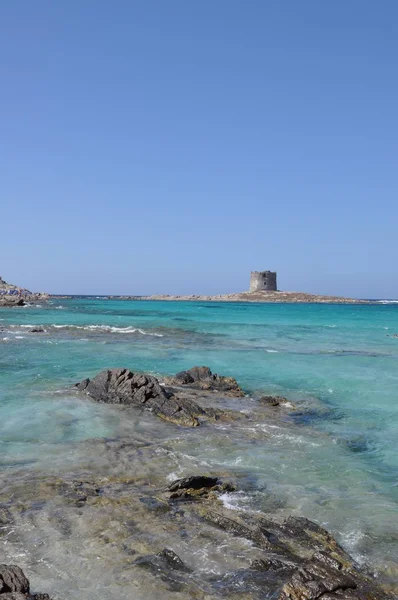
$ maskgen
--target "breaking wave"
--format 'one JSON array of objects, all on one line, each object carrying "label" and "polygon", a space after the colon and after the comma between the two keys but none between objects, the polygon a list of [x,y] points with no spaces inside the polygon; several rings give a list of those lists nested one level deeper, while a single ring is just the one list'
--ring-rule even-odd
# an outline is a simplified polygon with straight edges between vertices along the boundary
[{"label": "breaking wave", "polygon": [[149,332],[137,327],[130,326],[124,327],[120,327],[104,325],[76,325],[70,324],[59,325],[55,324],[49,325],[32,325],[25,324],[21,325],[12,325],[9,327],[18,328],[31,329],[39,327],[44,329],[45,333],[51,330],[77,330],[94,331],[108,333],[134,334],[138,333],[142,335],[147,335],[157,337],[165,337],[161,334],[156,332]]}]

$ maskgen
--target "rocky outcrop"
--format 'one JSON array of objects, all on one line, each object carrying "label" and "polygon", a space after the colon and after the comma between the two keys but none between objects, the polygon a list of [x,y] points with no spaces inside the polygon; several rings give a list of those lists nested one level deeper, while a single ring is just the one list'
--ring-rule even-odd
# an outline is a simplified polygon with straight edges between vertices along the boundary
[{"label": "rocky outcrop", "polygon": [[76,385],[78,391],[86,393],[97,402],[101,402],[139,407],[152,412],[160,418],[178,424],[188,426],[199,426],[199,417],[214,416],[214,412],[207,411],[190,399],[178,396],[166,391],[155,377],[147,374],[134,373],[127,369],[110,369],[99,373],[93,380],[87,379]]},{"label": "rocky outcrop", "polygon": [[30,594],[30,583],[19,566],[0,564],[0,600],[51,600],[47,594]]},{"label": "rocky outcrop", "polygon": [[11,307],[24,306],[28,303],[35,302],[40,302],[48,300],[48,294],[42,293],[33,293],[26,289],[6,282],[0,276],[0,307]]},{"label": "rocky outcrop", "polygon": [[184,386],[188,386],[193,389],[208,390],[225,392],[230,395],[239,396],[245,395],[235,379],[236,378],[221,376],[217,374],[213,374],[209,367],[205,366],[196,366],[188,370],[180,372],[168,380],[171,385]]},{"label": "rocky outcrop", "polygon": [[10,296],[0,296],[0,307],[12,307],[25,306],[26,304],[24,300],[25,299],[19,298],[17,295],[16,297]]}]

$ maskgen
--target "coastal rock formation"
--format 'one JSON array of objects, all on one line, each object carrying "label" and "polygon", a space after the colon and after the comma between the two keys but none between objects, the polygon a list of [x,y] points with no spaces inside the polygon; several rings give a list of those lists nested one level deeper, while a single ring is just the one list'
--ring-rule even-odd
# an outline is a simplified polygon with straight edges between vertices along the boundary
[{"label": "coastal rock formation", "polygon": [[51,600],[47,594],[30,594],[30,583],[19,566],[0,564],[0,600]]},{"label": "coastal rock formation", "polygon": [[159,417],[170,422],[185,426],[198,426],[202,420],[217,419],[223,416],[227,418],[234,418],[233,413],[210,406],[205,395],[210,393],[210,398],[216,400],[216,393],[226,397],[242,397],[244,393],[234,378],[213,374],[209,368],[202,366],[178,373],[175,377],[165,378],[165,385],[161,385],[157,378],[149,374],[135,373],[126,368],[110,369],[101,372],[92,380],[86,379],[75,385],[77,390],[86,394],[98,402],[139,407],[152,412]]},{"label": "coastal rock formation", "polygon": [[93,380],[85,379],[76,386],[78,390],[87,394],[96,401],[114,404],[121,404],[143,408],[168,421],[187,426],[194,426],[199,425],[198,417],[211,414],[190,399],[177,396],[165,390],[160,384],[157,378],[146,374],[134,373],[126,368],[121,369],[111,369],[101,372]]},{"label": "coastal rock formation", "polygon": [[0,307],[10,307],[25,306],[27,303],[35,301],[36,302],[46,300],[48,299],[48,295],[43,293],[33,293],[26,289],[6,282],[0,276]]}]

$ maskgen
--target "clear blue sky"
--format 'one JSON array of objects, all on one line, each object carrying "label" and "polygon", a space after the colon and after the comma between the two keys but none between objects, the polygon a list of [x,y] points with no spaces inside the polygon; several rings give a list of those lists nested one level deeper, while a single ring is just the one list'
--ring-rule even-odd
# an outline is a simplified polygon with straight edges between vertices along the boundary
[{"label": "clear blue sky", "polygon": [[398,297],[398,1],[240,0],[81,0],[21,0],[0,4],[0,275],[16,284],[57,293],[207,293],[237,291],[248,287],[249,270],[278,269],[280,288],[366,297]]}]

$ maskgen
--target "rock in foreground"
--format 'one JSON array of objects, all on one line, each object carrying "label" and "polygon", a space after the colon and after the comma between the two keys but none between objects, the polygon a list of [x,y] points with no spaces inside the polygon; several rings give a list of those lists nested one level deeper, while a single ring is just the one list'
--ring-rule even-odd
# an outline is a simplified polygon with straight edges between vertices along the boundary
[{"label": "rock in foreground", "polygon": [[75,386],[78,391],[86,393],[93,399],[98,402],[117,404],[139,407],[152,412],[162,419],[184,426],[198,426],[201,420],[218,418],[222,414],[227,414],[210,406],[203,406],[195,400],[203,400],[207,393],[214,399],[216,391],[224,397],[238,397],[243,396],[243,392],[234,378],[213,374],[208,367],[194,367],[188,371],[179,372],[176,376],[165,379],[166,386],[161,385],[157,378],[149,374],[135,373],[126,368],[110,369],[101,372],[91,380],[87,378]]},{"label": "rock in foreground", "polygon": [[0,600],[51,600],[47,594],[30,594],[30,585],[28,580],[21,569],[15,565],[10,565],[0,564]]},{"label": "rock in foreground", "polygon": [[121,369],[111,369],[100,372],[93,380],[85,379],[76,386],[78,390],[87,394],[96,401],[100,402],[140,407],[152,412],[159,417],[177,424],[188,426],[194,426],[199,425],[198,416],[206,416],[206,411],[193,401],[187,398],[179,397],[166,391],[155,377],[146,374],[134,373],[126,368]]}]

